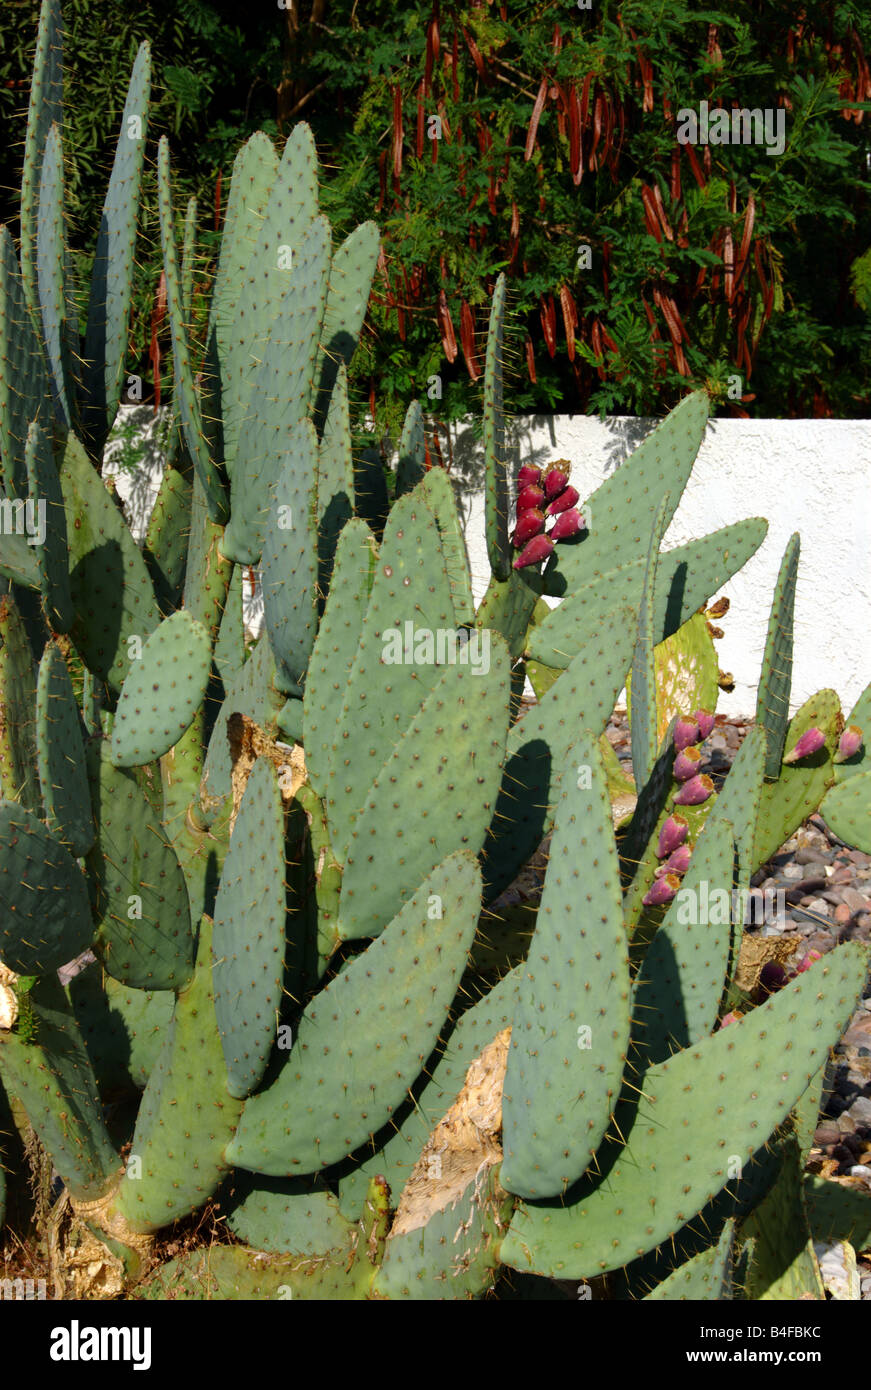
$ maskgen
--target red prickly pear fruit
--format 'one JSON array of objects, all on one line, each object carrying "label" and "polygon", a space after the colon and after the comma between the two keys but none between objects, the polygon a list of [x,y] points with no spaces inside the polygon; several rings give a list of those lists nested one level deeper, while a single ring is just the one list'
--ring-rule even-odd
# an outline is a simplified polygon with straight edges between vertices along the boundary
[{"label": "red prickly pear fruit", "polygon": [[542,469],[531,465],[524,465],[519,471],[517,480],[518,490],[523,490],[526,486],[533,485],[540,485],[542,478]]},{"label": "red prickly pear fruit", "polygon": [[838,748],[833,760],[836,763],[844,762],[855,755],[863,745],[863,732],[857,725],[849,725],[841,732]]},{"label": "red prickly pear fruit", "polygon": [[697,775],[701,759],[701,754],[699,749],[695,747],[687,747],[680,751],[675,758],[673,768],[673,775],[678,782],[686,782]]},{"label": "red prickly pear fruit", "polygon": [[678,753],[699,741],[700,737],[700,729],[695,719],[679,718],[675,726],[673,737],[674,747]]},{"label": "red prickly pear fruit", "polygon": [[658,858],[664,859],[685,842],[688,834],[688,822],[681,815],[668,817],[661,829],[656,853]]},{"label": "red prickly pear fruit", "polygon": [[517,499],[517,511],[518,517],[524,511],[533,508],[540,508],[546,499],[544,491],[538,484],[530,484],[522,489]]},{"label": "red prickly pear fruit", "polygon": [[701,804],[708,799],[715,789],[712,779],[706,773],[693,777],[684,783],[674,801],[674,805],[696,805]]},{"label": "red prickly pear fruit", "polygon": [[667,873],[656,880],[642,900],[642,905],[649,907],[662,905],[671,901],[681,885],[679,877],[673,873]]},{"label": "red prickly pear fruit", "polygon": [[781,988],[786,984],[788,977],[785,968],[775,961],[768,961],[762,967],[754,997],[755,1002],[762,1003],[772,994]]},{"label": "red prickly pear fruit", "polygon": [[810,969],[816,961],[822,959],[822,953],[812,947],[802,958],[796,969],[796,974],[803,973]]},{"label": "red prickly pear fruit", "polygon": [[813,727],[804,733],[790,752],[783,757],[784,764],[792,764],[815,753],[824,746],[825,736],[819,728]]},{"label": "red prickly pear fruit", "polygon": [[564,540],[578,534],[585,526],[584,519],[576,509],[570,509],[559,515],[549,534],[554,541]]},{"label": "red prickly pear fruit", "polygon": [[518,569],[538,563],[551,555],[554,550],[554,544],[547,535],[539,534],[530,540],[517,559],[513,563],[513,568]]},{"label": "red prickly pear fruit", "polygon": [[715,715],[701,710],[694,711],[694,718],[698,726],[700,738],[702,741],[709,737],[715,726]]},{"label": "red prickly pear fruit", "polygon": [[685,844],[678,847],[669,857],[664,867],[667,871],[681,876],[685,874],[689,866],[691,855],[691,847]]},{"label": "red prickly pear fruit", "polygon": [[735,1022],[739,1021],[742,1017],[742,1015],[735,1011],[731,1011],[724,1016],[720,1023],[720,1029],[724,1028]]},{"label": "red prickly pear fruit", "polygon": [[551,501],[546,510],[549,515],[557,515],[574,507],[579,500],[579,493],[573,486],[567,486],[560,494]]},{"label": "red prickly pear fruit", "polygon": [[537,508],[530,508],[521,513],[512,540],[513,546],[519,549],[536,535],[543,531],[545,522],[544,514]]},{"label": "red prickly pear fruit", "polygon": [[544,477],[543,484],[548,499],[551,500],[558,496],[566,487],[568,483],[568,474],[558,468],[551,468]]}]

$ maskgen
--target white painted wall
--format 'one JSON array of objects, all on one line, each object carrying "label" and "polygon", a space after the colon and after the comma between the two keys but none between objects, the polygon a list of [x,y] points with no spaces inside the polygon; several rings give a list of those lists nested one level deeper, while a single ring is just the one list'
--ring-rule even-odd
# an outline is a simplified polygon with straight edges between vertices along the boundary
[{"label": "white painted wall", "polygon": [[[801,532],[802,546],[796,607],[792,710],[822,686],[837,689],[846,714],[871,678],[871,422],[824,420],[716,420],[710,421],[692,476],[664,541],[665,550],[749,516],[764,516],[770,529],[761,549],[722,591],[732,601],[718,648],[721,668],[734,674],[735,691],[720,696],[719,712],[742,716],[752,715],[772,593],[784,547],[793,531]],[[525,461],[542,465],[561,457],[572,460],[571,481],[585,499],[656,423],[647,419],[564,416],[520,417],[511,424],[512,476]],[[451,428],[452,476],[463,518],[476,598],[482,596],[489,573],[484,540],[483,451],[470,423]],[[141,536],[159,479],[160,457],[154,454],[136,478],[118,477],[118,491],[129,502],[135,529]],[[248,620],[258,626],[259,610],[248,602]],[[145,425],[155,417],[140,408]]]}]

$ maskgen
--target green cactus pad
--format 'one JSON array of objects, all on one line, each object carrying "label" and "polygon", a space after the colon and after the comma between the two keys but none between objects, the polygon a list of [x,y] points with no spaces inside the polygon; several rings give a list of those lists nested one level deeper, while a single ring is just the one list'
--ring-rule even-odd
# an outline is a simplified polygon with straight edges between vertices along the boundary
[{"label": "green cactus pad", "polygon": [[792,676],[794,608],[800,549],[800,536],[796,533],[791,537],[784,554],[775,588],[757,696],[756,725],[765,729],[767,745],[765,772],[766,781],[776,780],[779,774],[787,731]]},{"label": "green cactus pad", "polygon": [[24,289],[29,312],[35,316],[38,312],[38,292],[36,259],[37,225],[40,179],[46,140],[52,123],[61,124],[63,119],[63,20],[60,0],[43,0],[40,15],[30,94],[22,178],[21,207],[21,254]]},{"label": "green cactus pad", "polygon": [[493,899],[507,886],[538,847],[551,825],[556,785],[568,762],[571,747],[579,728],[602,731],[625,679],[637,635],[633,610],[617,608],[604,618],[598,633],[574,659],[537,706],[510,729],[501,788],[484,851],[485,902]]},{"label": "green cactus pad", "polygon": [[41,529],[44,522],[44,535],[35,542],[34,551],[39,570],[39,585],[42,596],[44,615],[49,626],[54,632],[67,633],[74,621],[68,569],[68,546],[64,501],[49,434],[35,421],[29,426],[25,451],[29,500],[32,504]]},{"label": "green cactus pad", "polygon": [[748,730],[740,748],[734,758],[723,785],[716,798],[696,808],[684,808],[704,813],[706,805],[711,808],[704,820],[706,826],[717,820],[725,820],[731,826],[738,854],[738,887],[743,890],[749,888],[751,876],[756,865],[753,849],[758,815],[763,793],[764,769],[767,744],[765,730],[757,726]]},{"label": "green cactus pad", "polygon": [[[868,966],[867,951],[857,942],[843,945],[763,1005],[707,1040],[648,1070],[637,1082],[641,1093],[633,1126],[620,1125],[626,1145],[610,1140],[597,1155],[601,1177],[590,1176],[560,1205],[526,1205],[516,1214],[502,1249],[502,1261],[515,1268],[556,1277],[583,1277],[615,1269],[660,1243],[696,1213],[728,1183],[730,1159],[746,1160],[787,1115],[851,1015],[863,987]],[[692,1109],[687,1108],[687,1095],[693,1095]]]},{"label": "green cactus pad", "polygon": [[859,1252],[871,1250],[871,1195],[862,1189],[850,1188],[812,1174],[804,1174],[803,1189],[810,1224],[814,1239],[821,1241],[847,1241]]},{"label": "green cactus pad", "polygon": [[261,569],[265,621],[276,662],[276,686],[287,694],[299,694],[317,631],[317,589],[318,555],[314,492],[317,473],[318,446],[316,432],[310,420],[303,420],[291,431],[272,493],[270,510],[264,536]]},{"label": "green cactus pad", "polygon": [[419,401],[414,400],[408,407],[399,444],[395,486],[395,499],[413,490],[426,474],[425,436],[423,414]]},{"label": "green cactus pad", "polygon": [[316,485],[317,436],[312,426],[314,456],[301,451],[300,429],[307,416],[326,296],[330,254],[330,227],[324,216],[312,220],[298,246],[293,248],[293,269],[281,273],[291,281],[280,293],[280,307],[258,352],[259,366],[251,368],[252,380],[246,396],[246,413],[236,446],[231,489],[231,515],[222,544],[222,553],[239,563],[257,563],[274,518],[273,488],[290,468],[293,482],[285,505],[292,506],[294,540],[306,536],[308,515]]},{"label": "green cactus pad", "polygon": [[412,1226],[413,1217],[399,1225],[395,1223],[387,1240],[383,1262],[374,1280],[373,1293],[378,1297],[407,1301],[479,1298],[494,1285],[499,1266],[498,1250],[512,1212],[513,1202],[500,1186],[498,1167],[491,1166],[475,1175],[462,1192],[440,1210],[430,1212],[424,1225]]},{"label": "green cactus pad", "polygon": [[[334,846],[340,859],[346,855],[353,826],[372,784],[425,700],[441,678],[449,662],[464,655],[468,666],[470,651],[460,651],[451,578],[447,571],[438,523],[421,486],[393,505],[384,533],[358,650],[348,678],[340,727],[333,732],[330,784],[322,792],[325,796]],[[486,678],[476,677],[474,684],[486,685]]]},{"label": "green cactus pad", "polygon": [[36,694],[36,678],[27,634],[13,596],[0,596],[0,793],[9,800],[19,802],[30,811],[41,811],[40,790],[36,765],[36,727],[34,717]]},{"label": "green cactus pad", "polygon": [[234,566],[227,594],[226,602],[214,651],[214,664],[226,691],[241,669],[245,659],[245,651],[243,617],[243,572],[240,567]]},{"label": "green cactus pad", "polygon": [[263,633],[245,662],[231,682],[211,733],[202,777],[201,798],[204,813],[210,817],[218,813],[231,792],[231,778],[232,764],[228,731],[229,721],[234,714],[244,714],[255,722],[265,732],[275,734],[277,719],[285,700],[274,686],[275,664],[267,634]]},{"label": "green cactus pad", "polygon": [[77,617],[70,631],[79,652],[91,672],[105,679],[115,693],[120,690],[130,665],[129,637],[136,637],[143,643],[157,626],[160,618],[147,568],[140,551],[106,489],[74,435],[68,438],[61,474],[69,545],[70,591]]},{"label": "green cactus pad", "polygon": [[245,271],[255,247],[265,211],[278,169],[279,160],[271,139],[262,132],[255,132],[235,156],[224,220],[207,336],[216,335],[220,363],[224,364],[233,347],[231,329],[233,314],[240,295]]},{"label": "green cactus pad", "polygon": [[[540,599],[536,588],[532,581],[517,571],[512,570],[507,581],[498,581],[492,575],[486,592],[478,608],[475,619],[476,625],[481,628],[489,627],[502,635],[508,645],[510,656],[515,659],[522,655],[527,644],[527,635]],[[580,649],[579,643],[573,652]]]},{"label": "green cactus pad", "polygon": [[490,566],[497,581],[507,581],[511,572],[512,553],[509,540],[509,502],[506,463],[505,419],[503,393],[504,322],[507,289],[504,271],[498,276],[491,306],[488,328],[484,381],[485,512],[486,538]]},{"label": "green cactus pad", "polygon": [[862,693],[849,715],[845,719],[845,726],[856,726],[863,732],[863,743],[855,754],[841,763],[836,763],[834,768],[836,784],[844,781],[857,774],[871,770],[871,683]]},{"label": "green cactus pad", "polygon": [[379,772],[353,828],[345,864],[339,912],[338,935],[346,939],[373,936],[389,922],[404,901],[443,858],[459,849],[479,853],[494,813],[509,717],[509,662],[503,642],[493,634],[490,671],[478,676],[471,667],[449,666]]},{"label": "green cactus pad", "polygon": [[140,659],[132,663],[119,698],[112,732],[111,755],[116,768],[139,766],[159,758],[175,744],[192,721],[204,696],[211,666],[210,636],[203,626],[184,609],[163,620],[142,648]]},{"label": "green cactus pad", "polygon": [[190,530],[185,568],[183,607],[208,630],[212,641],[216,641],[224,610],[234,564],[221,553],[223,529],[210,519],[206,498],[199,476],[195,474],[192,485],[189,522]]},{"label": "green cactus pad", "polygon": [[144,991],[124,986],[94,964],[85,968],[70,981],[67,992],[102,1095],[115,1091],[143,1090],[155,1065],[174,1011],[176,995],[171,991]]},{"label": "green cactus pad", "polygon": [[149,522],[143,551],[161,613],[167,615],[179,607],[184,583],[189,530],[191,523],[192,484],[184,474],[172,467],[166,467]]},{"label": "green cactus pad", "polygon": [[653,522],[639,609],[639,626],[632,667],[632,683],[635,697],[631,729],[632,734],[631,743],[633,774],[636,787],[643,787],[647,782],[657,757],[658,746],[657,695],[656,687],[654,617],[655,583],[659,553],[669,513],[670,499],[667,492],[661,499]]},{"label": "green cactus pad", "polygon": [[107,1193],[121,1164],[106,1130],[93,1072],[72,1009],[56,979],[46,978],[32,987],[29,997],[36,1024],[36,1041],[25,1042],[13,1033],[4,1035],[0,1051],[0,1068],[6,1088],[17,1097],[74,1201],[96,1200]]},{"label": "green cactus pad", "polygon": [[154,1231],[196,1209],[215,1192],[228,1167],[223,1150],[234,1130],[243,1107],[227,1091],[223,1052],[215,1017],[212,987],[211,922],[203,917],[200,932],[196,968],[189,986],[179,992],[174,1015],[157,1063],[143,1095],[130,1152],[141,1161],[141,1172],[136,1175],[128,1158],[128,1170],[120,1185],[115,1206],[136,1232]]},{"label": "green cactus pad", "polygon": [[314,1172],[344,1158],[389,1120],[429,1056],[464,968],[477,923],[480,898],[480,875],[472,855],[461,851],[452,855],[430,874],[378,939],[347,964],[340,974],[306,1007],[298,1026],[295,1043],[274,1080],[261,1093],[249,1099],[236,1134],[226,1153],[230,1163],[272,1176],[291,1176]]},{"label": "green cactus pad", "polygon": [[114,161],[103,209],[92,274],[85,335],[83,384],[85,392],[84,426],[95,454],[100,455],[117,412],[121,378],[127,346],[140,184],[144,156],[151,75],[150,45],[141,43],[133,67],[121,121]]},{"label": "green cactus pad", "polygon": [[[343,1213],[350,1218],[356,1216],[365,1198],[368,1183],[379,1174],[385,1177],[393,1193],[402,1192],[430,1134],[456,1101],[464,1085],[469,1067],[492,1041],[511,1024],[517,998],[520,970],[511,971],[479,1000],[463,1012],[453,1027],[436,1063],[413,1088],[414,1095],[381,1133],[374,1152],[367,1146],[357,1166],[343,1173],[339,1180],[339,1201]],[[467,994],[462,988],[453,1004],[452,1014],[469,1003]]]},{"label": "green cactus pad", "polygon": [[[654,595],[653,641],[657,645],[675,632],[745,564],[764,541],[769,523],[756,517],[723,528],[705,537],[659,554]],[[608,556],[578,590],[570,582],[568,596],[530,634],[529,654],[546,664],[564,668],[579,647],[574,630],[589,623],[591,610],[603,610],[619,603],[639,607],[645,566],[643,557],[614,568]],[[564,546],[557,550],[567,551],[572,548]]]},{"label": "green cactus pad", "polygon": [[783,1143],[783,1159],[779,1176],[771,1190],[742,1224],[742,1237],[753,1241],[753,1257],[749,1264],[745,1297],[753,1301],[788,1301],[806,1299],[825,1302],[825,1293],[813,1245],[802,1187],[802,1173],[797,1142],[791,1138]]},{"label": "green cactus pad", "polygon": [[238,1300],[250,1304],[254,1301],[344,1301],[366,1298],[373,1272],[370,1267],[362,1278],[354,1266],[348,1271],[348,1258],[343,1249],[334,1253],[333,1257],[271,1254],[239,1246],[215,1245],[206,1250],[193,1250],[164,1264],[137,1287],[135,1296],[140,1299],[181,1301]]},{"label": "green cactus pad", "polygon": [[[31,421],[40,420],[44,426],[50,422],[52,409],[42,350],[29,314],[13,241],[6,226],[0,228],[0,496],[3,491],[11,498],[23,498],[27,493],[27,476],[25,464],[25,441]],[[24,234],[24,210],[22,206],[22,238]]]},{"label": "green cactus pad", "polygon": [[353,514],[354,479],[347,379],[347,373],[343,362],[339,367],[329,404],[318,451],[317,504],[318,538],[318,608],[322,614],[330,587],[336,551],[341,533]]},{"label": "green cactus pad", "polygon": [[20,975],[43,975],[64,965],[87,948],[93,935],[86,881],[72,857],[33,814],[14,802],[0,799],[0,955],[7,966]]},{"label": "green cactus pad", "polygon": [[242,1100],[260,1085],[275,1036],[277,1015],[281,1003],[284,954],[285,897],[284,818],[276,770],[268,760],[258,759],[251,770],[234,826],[215,905],[213,943],[215,1010],[226,1066],[228,1091]]},{"label": "green cactus pad", "polygon": [[85,764],[85,756],[78,708],[66,663],[58,646],[52,642],[47,645],[40,664],[36,703],[37,739],[37,763],[46,821],[49,829],[69,850],[74,857],[84,856],[93,845],[95,836]]},{"label": "green cactus pad", "polygon": [[312,418],[321,433],[338,373],[349,366],[362,328],[380,248],[380,234],[376,222],[367,221],[354,229],[333,255],[321,336],[321,345],[312,408]]},{"label": "green cactus pad", "polygon": [[632,1006],[637,1038],[646,1064],[661,1063],[679,1048],[698,1043],[709,1035],[715,1023],[729,961],[734,853],[731,827],[728,823],[708,821],[693,849],[689,868],[648,950],[635,983]]},{"label": "green cactus pad", "polygon": [[701,1252],[674,1271],[646,1297],[646,1301],[729,1301],[732,1297],[732,1270],[733,1264],[734,1220],[726,1223],[718,1241],[707,1250]]},{"label": "green cactus pad", "polygon": [[169,989],[182,987],[189,981],[193,962],[193,943],[188,895],[182,868],[157,816],[131,774],[111,766],[107,740],[93,739],[86,750],[91,800],[97,826],[97,841],[87,860],[94,888],[94,911],[98,927],[95,948],[107,971],[123,984],[140,989]]},{"label": "green cactus pad", "polygon": [[420,486],[420,493],[435,517],[441,544],[441,551],[452,592],[455,624],[470,625],[476,620],[469,563],[454,490],[449,477],[443,468],[433,467],[425,475]]},{"label": "green cactus pad", "polygon": [[871,771],[867,771],[832,788],[825,796],[820,806],[820,813],[833,833],[850,845],[866,853],[871,853]]},{"label": "green cactus pad", "polygon": [[174,228],[170,186],[169,149],[166,136],[162,136],[159,142],[157,172],[160,230],[167,299],[167,309],[172,338],[174,371],[174,399],[178,407],[186,445],[199,477],[210,519],[217,524],[225,524],[229,515],[229,507],[223,482],[210,450],[210,441],[203,428],[203,419],[194,379],[194,370],[184,317],[182,290]]},{"label": "green cactus pad", "polygon": [[613,567],[614,556],[647,550],[651,519],[666,493],[669,498],[664,519],[666,529],[676,511],[704,436],[708,415],[708,397],[703,389],[686,396],[679,404],[578,509],[588,522],[589,534],[581,544],[557,547],[548,564],[545,578],[551,584],[555,578],[575,593],[605,570]]},{"label": "green cactus pad", "polygon": [[76,386],[66,329],[68,307],[67,298],[64,220],[65,198],[60,127],[53,123],[46,138],[40,179],[37,218],[38,231],[36,260],[40,310],[56,416],[62,425],[72,429],[75,419]]},{"label": "green cactus pad", "polygon": [[620,1089],[630,1034],[630,991],[628,947],[623,921],[621,886],[606,779],[596,737],[586,732],[575,742],[562,779],[545,884],[529,954],[521,973],[503,1093],[503,1185],[521,1197],[539,1198],[559,1195],[583,1174],[608,1128]]},{"label": "green cactus pad", "polygon": [[819,808],[828,788],[835,783],[832,757],[838,743],[838,721],[841,716],[839,699],[833,690],[822,690],[810,698],[795,715],[790,723],[785,742],[787,751],[793,748],[803,734],[812,727],[819,728],[825,735],[825,746],[816,753],[796,763],[782,765],[778,780],[764,785],[761,792],[753,852],[753,869],[766,862],[806,819]]},{"label": "green cactus pad", "polygon": [[340,722],[349,674],[356,656],[374,575],[377,553],[373,535],[364,521],[353,517],[344,528],[338,542],[333,575],[334,586],[325,608],[309,663],[304,698],[304,723],[307,771],[312,785],[321,796],[325,793],[335,755],[335,731]]},{"label": "green cactus pad", "polygon": [[233,1178],[234,1197],[227,1210],[227,1225],[236,1237],[251,1248],[277,1253],[293,1253],[308,1256],[323,1256],[329,1251],[343,1251],[347,1258],[357,1228],[342,1216],[336,1199],[319,1179],[274,1179],[240,1173]]}]

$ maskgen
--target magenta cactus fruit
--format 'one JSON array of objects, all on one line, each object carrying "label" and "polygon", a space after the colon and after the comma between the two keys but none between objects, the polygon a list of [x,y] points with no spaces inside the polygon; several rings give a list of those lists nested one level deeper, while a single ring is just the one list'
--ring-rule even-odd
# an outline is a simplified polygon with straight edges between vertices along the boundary
[{"label": "magenta cactus fruit", "polygon": [[857,725],[849,725],[841,733],[838,746],[833,761],[837,763],[841,763],[852,757],[859,751],[863,744],[863,732]]},{"label": "magenta cactus fruit", "polygon": [[755,1002],[762,1003],[772,994],[781,988],[786,984],[788,977],[785,968],[775,961],[768,961],[762,966],[754,996]]},{"label": "magenta cactus fruit", "polygon": [[825,736],[819,728],[812,727],[804,733],[790,752],[783,757],[784,764],[792,764],[815,753],[824,746]]},{"label": "magenta cactus fruit", "polygon": [[683,844],[673,851],[664,865],[665,871],[682,876],[687,872],[691,858],[691,847],[687,844]]},{"label": "magenta cactus fruit", "polygon": [[554,541],[565,540],[579,533],[585,526],[584,519],[576,509],[569,509],[559,515],[550,532],[550,536]]},{"label": "magenta cactus fruit", "polygon": [[648,907],[663,905],[671,901],[680,887],[680,879],[675,873],[666,873],[655,881],[642,900],[642,905]]},{"label": "magenta cactus fruit", "polygon": [[715,789],[712,779],[707,774],[702,774],[693,777],[684,783],[674,800],[674,805],[696,805],[701,804],[708,799]]},{"label": "magenta cactus fruit", "polygon": [[540,508],[546,499],[544,490],[537,484],[529,484],[520,491],[517,500],[517,512],[518,516],[527,509]]},{"label": "magenta cactus fruit", "polygon": [[698,727],[700,739],[704,740],[708,738],[715,727],[715,715],[702,710],[698,710],[694,712],[694,718]]},{"label": "magenta cactus fruit", "polygon": [[544,515],[539,508],[530,508],[521,513],[511,542],[515,548],[520,548],[544,529],[545,519]]},{"label": "magenta cactus fruit", "polygon": [[796,969],[796,974],[804,973],[811,968],[814,963],[822,958],[822,953],[814,948],[811,948],[802,958]]},{"label": "magenta cactus fruit", "polygon": [[548,536],[540,534],[531,539],[514,562],[513,567],[519,569],[540,562],[552,554],[555,548],[553,543]]},{"label": "magenta cactus fruit", "polygon": [[701,759],[701,754],[699,749],[695,747],[687,747],[680,751],[676,756],[673,767],[673,775],[677,781],[685,782],[697,775]]},{"label": "magenta cactus fruit", "polygon": [[547,498],[553,499],[563,492],[568,483],[568,475],[562,469],[556,468],[551,468],[545,476],[543,482]]},{"label": "magenta cactus fruit", "polygon": [[530,485],[540,485],[542,478],[542,470],[532,465],[525,465],[519,470],[517,482],[519,491]]},{"label": "magenta cactus fruit", "polygon": [[549,515],[557,515],[570,509],[575,507],[579,499],[579,493],[573,486],[567,486],[561,493],[550,502],[546,510]]},{"label": "magenta cactus fruit", "polygon": [[695,719],[679,718],[675,726],[673,737],[674,747],[678,753],[698,742],[701,736],[699,726]]},{"label": "magenta cactus fruit", "polygon": [[720,1023],[720,1029],[724,1028],[741,1019],[742,1015],[735,1011],[731,1011],[723,1017]]},{"label": "magenta cactus fruit", "polygon": [[687,820],[679,815],[670,815],[661,828],[656,852],[658,858],[665,859],[686,841],[689,829]]}]

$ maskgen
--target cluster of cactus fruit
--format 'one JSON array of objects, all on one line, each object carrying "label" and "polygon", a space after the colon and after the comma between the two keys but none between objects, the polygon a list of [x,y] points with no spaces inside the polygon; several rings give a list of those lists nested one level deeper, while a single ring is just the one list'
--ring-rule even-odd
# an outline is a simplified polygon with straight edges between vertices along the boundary
[{"label": "cluster of cactus fruit", "polygon": [[[612,1297],[707,1298],[820,1295],[819,1272],[795,1232],[846,1235],[844,1215],[801,1180],[830,1054],[866,985],[866,949],[850,941],[755,1005],[734,984],[743,916],[699,911],[691,923],[654,891],[680,862],[682,894],[731,897],[817,807],[846,841],[867,847],[871,763],[862,742],[835,764],[844,722],[834,692],[819,692],[789,721],[791,634],[799,539],[790,541],[775,593],[755,722],[717,795],[688,795],[709,716],[702,710],[658,738],[655,648],[679,631],[762,544],[766,522],[746,520],[667,552],[660,549],[706,429],[707,396],[691,393],[598,490],[538,564],[512,562],[501,371],[506,283],[494,292],[483,383],[489,589],[476,607],[451,483],[441,468],[426,469],[421,408],[410,407],[390,488],[377,458],[351,452],[346,376],[379,253],[376,229],[366,223],[337,247],[321,213],[312,133],[297,125],[279,158],[265,135],[253,135],[236,158],[205,342],[187,335],[196,210],[189,208],[179,268],[165,141],[158,158],[162,242],[173,347],[177,430],[143,548],[136,545],[98,470],[119,397],[148,90],[147,48],[134,66],[95,264],[84,344],[78,343],[63,231],[59,3],[43,0],[27,137],[19,250],[0,232],[0,441],[5,519],[44,505],[38,534],[0,533],[0,1204],[34,1134],[60,1180],[72,1230],[93,1243],[88,1268],[113,1271],[117,1289],[135,1297],[453,1298],[565,1296],[566,1279]],[[157,1234],[215,1201],[234,1240],[158,1263]],[[488,657],[473,669],[455,645],[386,665],[385,638],[409,626],[432,633],[465,631]],[[603,731],[631,669],[633,786],[620,774]],[[240,617],[242,568],[261,566],[266,629],[247,651]],[[541,900],[518,909],[511,884],[550,835]],[[560,464],[519,479],[570,514],[577,499]],[[533,666],[549,688],[525,713],[520,697]],[[56,971],[88,950],[96,959],[62,987]],[[783,758],[812,728],[824,741],[799,761]],[[871,687],[851,716],[867,728]]]},{"label": "cluster of cactus fruit", "polygon": [[[514,569],[521,569],[547,559],[553,552],[555,543],[579,535],[586,527],[586,522],[576,508],[580,493],[568,483],[569,475],[561,465],[570,467],[569,460],[559,460],[546,471],[532,465],[525,465],[520,469],[517,480],[516,525],[511,544],[521,552],[514,562]],[[554,519],[549,533],[545,534],[545,526],[549,517]]]}]

